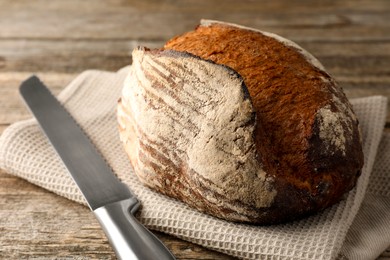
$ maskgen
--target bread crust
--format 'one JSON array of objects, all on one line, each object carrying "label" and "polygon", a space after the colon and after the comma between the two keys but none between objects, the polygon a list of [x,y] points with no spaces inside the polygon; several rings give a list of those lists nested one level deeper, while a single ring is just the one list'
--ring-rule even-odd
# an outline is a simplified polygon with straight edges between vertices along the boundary
[{"label": "bread crust", "polygon": [[359,126],[351,106],[342,90],[316,59],[294,43],[275,35],[236,25],[212,21],[204,21],[193,31],[172,39],[160,50],[136,49],[133,53],[133,65],[126,81],[118,108],[118,115],[120,135],[135,172],[144,184],[164,194],[176,198],[201,211],[226,220],[260,224],[275,224],[299,218],[319,211],[339,201],[344,193],[354,188],[363,164],[363,156]]}]

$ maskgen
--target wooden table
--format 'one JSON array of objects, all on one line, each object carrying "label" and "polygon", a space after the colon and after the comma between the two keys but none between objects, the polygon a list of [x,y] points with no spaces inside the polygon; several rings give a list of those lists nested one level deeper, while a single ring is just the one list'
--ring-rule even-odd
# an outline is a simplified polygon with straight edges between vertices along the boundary
[{"label": "wooden table", "polygon": [[[39,75],[56,94],[78,74],[86,69],[115,70],[131,63],[130,51],[138,45],[157,47],[173,36],[191,29],[203,18],[222,20],[241,24],[276,33],[295,41],[317,57],[340,83],[350,98],[374,95],[390,96],[390,0],[301,1],[297,5],[290,0],[276,1],[190,0],[186,1],[170,0],[117,0],[107,1],[87,0],[51,1],[47,0],[25,1],[6,1],[0,0],[0,133],[11,123],[31,117],[18,97],[17,88],[21,81],[33,73]],[[87,208],[46,191],[0,170],[0,259],[115,259],[114,254],[97,222]],[[234,259],[227,256],[163,234],[157,233],[179,259]],[[380,258],[390,260],[390,247]],[[385,127],[390,128],[390,116]]]}]

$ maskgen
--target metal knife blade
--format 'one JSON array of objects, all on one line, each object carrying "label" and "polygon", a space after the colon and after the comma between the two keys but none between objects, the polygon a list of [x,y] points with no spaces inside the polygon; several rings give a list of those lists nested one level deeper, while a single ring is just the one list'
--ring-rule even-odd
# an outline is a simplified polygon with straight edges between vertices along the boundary
[{"label": "metal knife blade", "polygon": [[109,203],[134,197],[126,186],[117,179],[111,169],[106,163],[89,139],[72,118],[52,95],[47,88],[44,87],[37,77],[32,77],[21,85],[20,92],[25,101],[39,123],[41,127],[59,155],[83,194],[91,209],[94,210]]},{"label": "metal knife blade", "polygon": [[175,259],[162,242],[137,221],[133,215],[140,205],[139,201],[126,185],[120,182],[87,136],[72,117],[37,77],[33,76],[20,84],[20,93],[29,108],[37,120],[43,131],[58,154],[85,198],[88,204],[103,228],[118,257],[122,259]]}]

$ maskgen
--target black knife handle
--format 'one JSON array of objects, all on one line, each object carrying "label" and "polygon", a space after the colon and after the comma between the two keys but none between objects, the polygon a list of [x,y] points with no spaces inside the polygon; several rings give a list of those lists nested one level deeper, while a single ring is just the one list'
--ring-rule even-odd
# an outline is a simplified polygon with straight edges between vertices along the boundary
[{"label": "black knife handle", "polygon": [[160,240],[140,223],[133,215],[138,203],[136,199],[132,198],[112,203],[96,209],[94,213],[101,225],[116,253],[119,259],[128,259],[151,260],[159,259],[164,260],[176,259]]}]

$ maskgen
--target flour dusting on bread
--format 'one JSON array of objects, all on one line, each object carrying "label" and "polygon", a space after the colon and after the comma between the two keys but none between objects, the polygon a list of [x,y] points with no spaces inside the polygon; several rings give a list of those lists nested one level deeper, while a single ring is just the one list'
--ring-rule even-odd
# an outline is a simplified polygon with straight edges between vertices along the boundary
[{"label": "flour dusting on bread", "polygon": [[[156,52],[139,49],[133,51],[133,65],[122,94],[123,98],[118,109],[122,140],[129,139],[126,132],[127,124],[132,123],[131,128],[143,139],[137,139],[130,153],[138,155],[133,162],[137,174],[148,184],[169,194],[169,190],[165,190],[159,177],[170,172],[170,177],[164,182],[168,185],[178,180],[178,175],[186,175],[186,187],[184,196],[191,196],[190,190],[200,186],[213,191],[211,196],[205,194],[204,198],[210,202],[233,212],[243,211],[236,205],[236,201],[259,207],[270,207],[277,192],[272,185],[272,177],[267,177],[257,159],[253,136],[255,117],[252,105],[242,78],[229,68],[206,61],[188,54],[184,55],[174,51]],[[161,160],[162,156],[174,165],[175,171],[170,170]],[[226,198],[222,202],[215,193]],[[180,96],[176,93],[180,89]]]},{"label": "flour dusting on bread", "polygon": [[344,114],[331,111],[330,106],[326,106],[319,110],[318,115],[320,123],[320,127],[319,136],[324,141],[326,145],[328,150],[332,148],[341,151],[344,156],[345,154],[346,136],[346,132],[341,123],[345,120]]},{"label": "flour dusting on bread", "polygon": [[238,25],[215,21],[203,20],[196,29],[168,41],[163,48],[153,50],[138,48],[133,51],[133,64],[124,86],[117,113],[120,136],[135,172],[144,184],[159,192],[180,200],[198,210],[225,220],[262,224],[275,224],[299,218],[322,210],[339,201],[345,193],[353,188],[361,171],[363,160],[359,123],[345,94],[316,58],[293,42],[277,35]]}]

